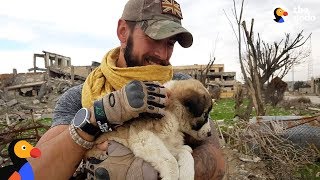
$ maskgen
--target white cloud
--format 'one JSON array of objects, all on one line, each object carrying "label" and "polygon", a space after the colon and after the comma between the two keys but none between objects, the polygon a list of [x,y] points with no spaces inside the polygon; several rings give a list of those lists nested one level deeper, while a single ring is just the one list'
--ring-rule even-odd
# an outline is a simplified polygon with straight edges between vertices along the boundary
[{"label": "white cloud", "polygon": [[15,23],[13,23],[7,22],[9,23],[0,25],[0,40],[2,39],[14,41],[25,43],[31,43],[32,40],[35,39],[36,35],[34,33],[30,28],[23,26],[21,26]]},{"label": "white cloud", "polygon": [[29,51],[19,51],[11,50],[3,51],[5,50],[0,50],[0,59],[1,63],[0,70],[1,73],[12,73],[14,68],[17,69],[18,72],[27,72],[27,69],[33,67],[33,60],[32,62],[33,56],[33,52]]}]

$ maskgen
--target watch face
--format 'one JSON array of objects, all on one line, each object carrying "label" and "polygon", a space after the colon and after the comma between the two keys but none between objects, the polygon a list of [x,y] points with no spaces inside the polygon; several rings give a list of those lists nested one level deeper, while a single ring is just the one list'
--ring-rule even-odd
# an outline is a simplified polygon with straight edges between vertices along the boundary
[{"label": "watch face", "polygon": [[86,118],[87,120],[87,115],[88,113],[86,109],[83,108],[79,110],[76,114],[74,118],[74,126],[76,127],[80,127],[85,120]]}]

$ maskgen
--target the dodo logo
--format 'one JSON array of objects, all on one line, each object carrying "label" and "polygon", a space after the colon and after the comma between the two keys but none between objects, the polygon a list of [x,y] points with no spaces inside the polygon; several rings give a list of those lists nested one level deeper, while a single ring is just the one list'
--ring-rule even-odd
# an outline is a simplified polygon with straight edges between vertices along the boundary
[{"label": "the dodo logo", "polygon": [[39,149],[34,147],[26,141],[21,139],[16,139],[18,140],[13,140],[9,145],[8,149],[8,153],[13,164],[14,165],[10,165],[0,168],[0,180],[4,179],[7,180],[16,180],[25,179],[32,180],[34,179],[34,175],[33,170],[30,164],[30,163],[25,159],[30,157],[35,158],[40,157],[41,153]]},{"label": "the dodo logo", "polygon": [[287,16],[288,14],[289,13],[285,11],[281,8],[279,7],[275,9],[274,12],[275,19],[273,20],[276,21],[278,23],[283,23],[284,21],[283,17],[281,16]]}]

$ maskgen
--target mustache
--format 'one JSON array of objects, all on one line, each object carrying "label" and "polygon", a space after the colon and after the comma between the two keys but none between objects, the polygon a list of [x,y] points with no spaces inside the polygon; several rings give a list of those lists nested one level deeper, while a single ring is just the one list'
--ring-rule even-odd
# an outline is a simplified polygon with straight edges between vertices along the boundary
[{"label": "mustache", "polygon": [[168,60],[164,60],[159,58],[155,56],[147,56],[143,59],[145,59],[145,61],[150,61],[160,65],[165,66],[171,65],[169,61]]}]

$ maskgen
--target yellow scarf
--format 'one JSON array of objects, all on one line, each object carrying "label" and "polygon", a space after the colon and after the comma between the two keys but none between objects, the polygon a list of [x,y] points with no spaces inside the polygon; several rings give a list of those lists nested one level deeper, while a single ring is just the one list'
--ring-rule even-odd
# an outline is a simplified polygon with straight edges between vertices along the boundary
[{"label": "yellow scarf", "polygon": [[92,106],[94,101],[101,98],[106,94],[116,90],[120,89],[131,80],[150,81],[157,81],[162,84],[172,79],[173,73],[172,66],[168,66],[152,65],[123,68],[116,67],[116,62],[119,57],[120,49],[119,47],[109,51],[102,60],[101,65],[91,72],[86,79],[83,86],[82,93],[82,106],[88,108]]}]

